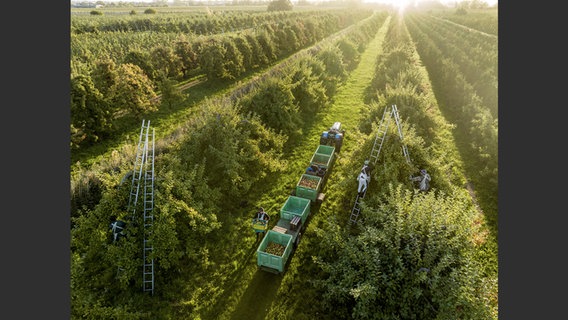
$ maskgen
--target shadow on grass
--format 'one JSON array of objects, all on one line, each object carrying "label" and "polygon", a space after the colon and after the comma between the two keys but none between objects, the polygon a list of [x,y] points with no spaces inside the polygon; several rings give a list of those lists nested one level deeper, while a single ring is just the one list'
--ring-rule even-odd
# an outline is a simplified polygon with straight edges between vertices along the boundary
[{"label": "shadow on grass", "polygon": [[245,292],[241,297],[239,303],[236,308],[230,319],[238,320],[243,319],[251,320],[258,319],[265,319],[271,304],[276,297],[277,292],[283,277],[282,275],[279,275],[257,269]]}]

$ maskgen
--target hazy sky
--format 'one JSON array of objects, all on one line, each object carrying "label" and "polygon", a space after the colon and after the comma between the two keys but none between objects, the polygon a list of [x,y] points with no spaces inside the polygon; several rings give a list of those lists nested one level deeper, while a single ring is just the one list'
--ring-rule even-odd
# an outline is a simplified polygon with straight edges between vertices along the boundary
[{"label": "hazy sky", "polygon": [[[379,3],[400,4],[398,5],[404,4],[408,4],[418,2],[422,0],[363,0],[363,2],[375,2]],[[105,2],[117,2],[121,1],[122,2],[153,2],[156,0],[99,0]],[[449,3],[460,2],[465,0],[437,0],[445,4]],[[497,0],[480,0],[487,3],[491,6],[495,4],[499,1]],[[307,0],[312,2],[319,1],[326,1],[324,0]],[[208,1],[206,0],[192,0],[195,1]],[[173,0],[168,0],[168,2],[173,2]],[[293,2],[297,2],[297,0],[292,0]],[[74,1],[80,1],[76,0]],[[96,1],[92,0],[90,1]]]}]

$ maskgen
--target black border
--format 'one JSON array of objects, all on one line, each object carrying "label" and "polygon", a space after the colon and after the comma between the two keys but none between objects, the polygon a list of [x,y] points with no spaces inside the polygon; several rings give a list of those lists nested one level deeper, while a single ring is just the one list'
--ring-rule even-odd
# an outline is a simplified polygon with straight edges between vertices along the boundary
[{"label": "black border", "polygon": [[[2,19],[4,72],[4,109],[2,167],[7,175],[3,196],[2,225],[3,254],[4,300],[1,314],[15,315],[20,319],[70,318],[70,213],[69,86],[69,27],[70,1],[40,1],[32,3],[13,1],[3,5],[4,14],[12,19]],[[557,319],[559,314],[564,314],[566,281],[563,261],[567,252],[564,219],[567,210],[564,204],[566,187],[562,186],[566,165],[562,149],[566,145],[563,118],[567,100],[559,96],[567,90],[564,77],[566,53],[563,49],[565,18],[553,15],[563,13],[559,6],[555,8],[535,2],[522,7],[523,2],[500,0],[499,8],[499,319]]]},{"label": "black border", "polygon": [[566,106],[566,53],[564,35],[566,17],[564,11],[552,3],[511,1],[501,0],[499,4],[499,240],[499,319],[560,319],[566,317],[566,275],[565,262],[567,249],[565,216],[568,210],[563,202],[568,198],[564,181],[567,163],[563,146],[567,146],[564,117]]},{"label": "black border", "polygon": [[69,95],[70,1],[45,1],[31,2],[11,1],[3,4],[2,9],[4,17],[1,21],[2,35],[3,85],[3,123],[2,167],[6,176],[2,190],[2,282],[3,300],[1,314],[13,319],[70,319],[70,200]]}]

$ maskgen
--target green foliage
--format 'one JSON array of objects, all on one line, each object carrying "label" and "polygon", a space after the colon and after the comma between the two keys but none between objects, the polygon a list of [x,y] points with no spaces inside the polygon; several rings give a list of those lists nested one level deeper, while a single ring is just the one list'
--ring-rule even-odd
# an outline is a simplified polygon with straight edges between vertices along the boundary
[{"label": "green foliage", "polygon": [[456,15],[465,15],[469,12],[468,11],[465,7],[461,6],[457,8],[455,12]]},{"label": "green foliage", "polygon": [[[160,266],[160,274],[168,280],[167,270],[180,268],[181,258],[196,265],[200,263],[202,257],[199,243],[204,236],[221,228],[215,213],[216,204],[219,196],[211,193],[204,181],[203,170],[197,166],[185,171],[177,171],[185,167],[179,160],[169,155],[164,158],[164,162],[173,169],[178,169],[174,171],[166,171],[162,173],[164,178],[156,197],[157,206],[154,215],[157,217],[154,222],[152,240],[154,244],[153,252]],[[212,203],[206,207],[202,205],[206,203]]]},{"label": "green foliage", "polygon": [[175,43],[175,53],[179,59],[181,63],[181,70],[184,77],[188,76],[189,72],[197,68],[198,67],[197,58],[197,54],[193,46],[189,41],[184,40],[180,40]]},{"label": "green foliage", "polygon": [[269,59],[265,53],[256,36],[249,33],[248,32],[245,36],[246,39],[251,48],[251,67],[254,68],[259,66],[269,64]]},{"label": "green foliage", "polygon": [[300,47],[301,44],[298,42],[298,38],[293,30],[290,25],[286,25],[282,28],[278,28],[273,38],[280,54],[283,54],[297,51]]},{"label": "green foliage", "polygon": [[225,67],[227,71],[227,79],[234,79],[238,77],[245,71],[245,67],[243,62],[244,58],[242,53],[239,50],[233,38],[229,37],[225,37],[222,41],[223,41],[223,47],[226,48],[225,59]]},{"label": "green foliage", "polygon": [[343,61],[345,63],[348,70],[352,70],[356,65],[358,61],[360,54],[355,43],[349,39],[343,38],[338,42],[338,46],[342,53]]},{"label": "green foliage", "polygon": [[347,71],[343,62],[342,53],[338,47],[334,46],[330,46],[319,51],[316,56],[317,60],[321,61],[325,71],[321,73],[323,77],[323,84],[326,89],[326,93],[328,96],[332,96],[336,93],[337,85],[345,79],[347,75]]},{"label": "green foliage", "polygon": [[[495,58],[497,49],[496,42],[497,38],[480,33],[467,31],[463,29],[439,25],[439,20],[425,15],[411,15],[408,20],[409,29],[416,41],[416,47],[429,72],[429,76],[436,91],[436,97],[445,117],[456,124],[455,136],[463,158],[469,181],[475,186],[475,196],[485,215],[485,219],[491,226],[493,232],[497,234],[497,176],[498,172],[497,163],[497,114],[496,110],[497,66]],[[486,11],[472,19],[464,17],[457,19],[454,14],[452,21],[463,21],[465,25],[475,26],[480,21],[485,21],[488,26],[495,26],[495,12]],[[433,25],[441,27],[435,29],[422,27]],[[479,49],[479,54],[472,53]],[[466,52],[463,48],[470,48]]]},{"label": "green foliage", "polygon": [[91,73],[91,76],[96,88],[105,96],[105,99],[108,100],[107,95],[109,94],[111,86],[115,85],[117,76],[117,64],[111,59],[105,58],[101,58],[95,62],[94,67]]},{"label": "green foliage", "polygon": [[150,54],[150,57],[153,68],[154,75],[153,73],[152,79],[159,79],[161,75],[174,79],[179,79],[181,75],[182,69],[182,62],[178,55],[175,54],[173,47],[169,46],[158,46],[153,48]]},{"label": "green foliage", "polygon": [[89,144],[97,142],[100,138],[105,136],[112,128],[113,111],[112,106],[107,103],[102,95],[95,86],[91,78],[85,75],[80,75],[71,79],[71,89],[70,93],[71,99],[71,103],[70,107],[71,113],[71,147],[76,148],[81,144]]},{"label": "green foliage", "polygon": [[326,232],[318,232],[323,251],[314,259],[326,275],[312,282],[320,292],[326,308],[355,319],[454,319],[458,318],[479,319],[489,319],[489,311],[482,297],[486,290],[480,280],[481,265],[473,259],[474,251],[471,228],[473,209],[462,191],[446,195],[432,193],[420,194],[389,185],[389,191],[375,203],[364,207],[365,223],[358,235],[349,237],[341,233],[337,227],[326,225]]},{"label": "green foliage", "polygon": [[271,62],[275,60],[278,56],[277,48],[272,38],[272,33],[265,31],[267,30],[262,30],[262,31],[258,33],[257,38],[262,54],[266,57],[268,62]]},{"label": "green foliage", "polygon": [[251,94],[245,97],[238,102],[245,114],[258,115],[264,124],[278,132],[288,135],[296,133],[301,126],[302,120],[299,114],[299,108],[295,103],[292,87],[288,78],[284,78],[280,79],[271,77],[259,84],[258,88]]},{"label": "green foliage", "polygon": [[301,112],[305,117],[309,117],[319,111],[327,105],[329,101],[323,82],[310,66],[308,60],[304,59],[298,63],[297,67],[294,68],[291,78],[292,86],[292,93],[296,102],[299,107]]},{"label": "green foliage", "polygon": [[207,75],[208,79],[221,79],[230,78],[230,74],[227,68],[227,61],[225,57],[227,50],[219,40],[214,39],[210,39],[202,45],[199,49],[199,62],[200,66],[203,71]]},{"label": "green foliage", "polygon": [[289,0],[273,0],[268,4],[267,11],[271,12],[272,11],[289,11],[293,9],[293,5],[291,1]]},{"label": "green foliage", "polygon": [[397,78],[403,73],[408,72],[409,69],[412,69],[415,64],[412,51],[409,47],[402,45],[394,48],[377,57],[376,65],[373,79],[370,86],[369,97],[374,97],[377,91],[385,91],[387,84],[391,84],[396,83]]},{"label": "green foliage", "polygon": [[139,49],[132,49],[125,55],[123,63],[129,63],[138,66],[144,73],[147,76],[154,81],[155,74],[151,54],[147,51],[143,51]]},{"label": "green foliage", "polygon": [[317,53],[317,58],[322,61],[325,67],[327,73],[332,77],[338,80],[343,80],[346,78],[347,74],[345,67],[345,64],[343,60],[343,55],[341,50],[336,46],[328,46]]},{"label": "green foliage", "polygon": [[128,13],[131,15],[136,15],[137,14],[135,10],[132,10]]},{"label": "green foliage", "polygon": [[156,12],[156,10],[152,8],[149,8],[144,10],[144,14],[155,14]]},{"label": "green foliage", "polygon": [[209,101],[204,106],[206,111],[196,122],[195,126],[188,134],[188,138],[184,145],[183,154],[187,155],[189,163],[202,164],[207,174],[206,182],[211,189],[217,190],[226,197],[239,198],[246,194],[255,182],[265,177],[267,173],[278,171],[283,167],[279,160],[283,144],[286,140],[271,130],[267,130],[256,116],[245,116],[238,114],[236,108],[230,105],[223,105]]},{"label": "green foliage", "polygon": [[90,15],[103,15],[103,12],[98,10],[92,10],[91,12],[90,10]]},{"label": "green foliage", "polygon": [[251,45],[245,36],[240,34],[231,38],[235,45],[236,49],[242,57],[242,66],[244,70],[250,70],[255,67],[255,63],[253,55],[253,49]]},{"label": "green foliage", "polygon": [[178,83],[174,80],[166,77],[165,76],[160,84],[161,102],[160,100],[162,106],[166,106],[170,108],[184,101],[187,95],[175,85]]},{"label": "green foliage", "polygon": [[108,99],[122,110],[126,110],[138,117],[147,112],[157,110],[157,108],[150,99],[155,97],[154,89],[150,80],[139,66],[127,63],[118,66],[117,69],[115,82],[109,89],[109,94]]}]

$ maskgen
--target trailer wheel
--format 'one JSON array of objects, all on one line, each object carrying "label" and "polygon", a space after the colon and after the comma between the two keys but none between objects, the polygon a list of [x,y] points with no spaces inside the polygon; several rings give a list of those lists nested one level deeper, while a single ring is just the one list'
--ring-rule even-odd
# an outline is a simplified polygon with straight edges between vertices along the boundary
[{"label": "trailer wheel", "polygon": [[335,151],[338,153],[340,153],[340,152],[342,145],[342,138],[340,141],[339,139],[336,143],[335,147]]},{"label": "trailer wheel", "polygon": [[299,244],[300,240],[302,236],[302,234],[303,233],[299,232],[296,239],[294,244],[296,248]]}]

